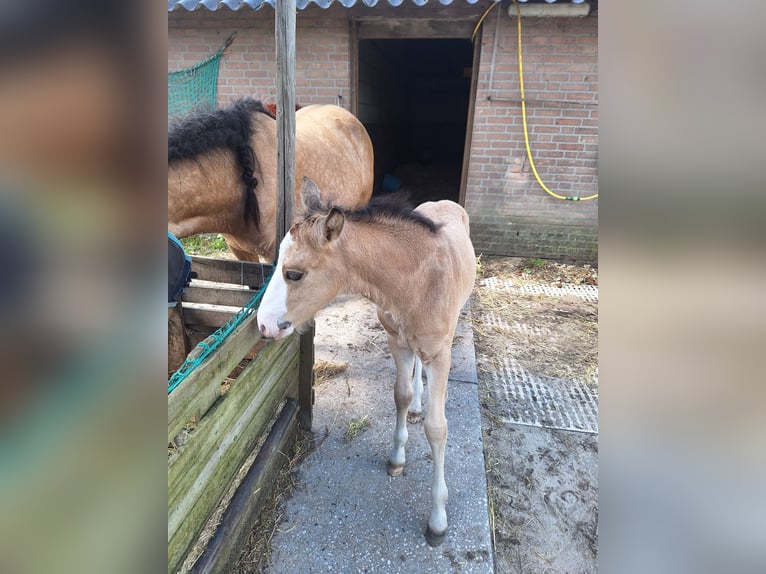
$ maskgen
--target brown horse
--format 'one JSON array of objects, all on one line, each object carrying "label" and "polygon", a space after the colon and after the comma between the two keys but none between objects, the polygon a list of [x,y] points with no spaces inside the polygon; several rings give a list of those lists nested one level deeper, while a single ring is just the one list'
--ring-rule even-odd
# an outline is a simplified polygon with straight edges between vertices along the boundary
[{"label": "brown horse", "polygon": [[[452,342],[461,309],[471,293],[475,278],[475,256],[469,233],[468,216],[462,207],[451,201],[427,202],[413,210],[393,204],[390,200],[374,198],[364,210],[349,211],[323,204],[316,186],[307,179],[302,189],[303,217],[293,225],[282,242],[274,274],[265,292],[257,316],[260,330],[265,337],[283,338],[298,329],[339,294],[362,294],[378,306],[378,317],[388,334],[388,342],[397,370],[394,392],[397,413],[393,447],[389,456],[388,473],[393,476],[401,474],[405,461],[408,409],[419,417],[421,384],[417,372],[421,363],[427,375],[429,392],[424,427],[433,457],[432,507],[425,536],[431,545],[440,544],[447,529],[446,503],[448,494],[444,476],[444,462],[447,432],[445,406]],[[413,368],[416,372],[415,389],[412,384]]]},{"label": "brown horse", "polygon": [[[171,126],[168,136],[168,230],[179,238],[201,233],[222,233],[236,258],[249,261],[273,260],[275,249],[277,170],[276,121],[259,101],[244,98],[227,108],[190,116]],[[296,112],[296,204],[303,178],[308,177],[335,194],[327,199],[343,207],[353,209],[365,205],[371,197],[373,182],[373,151],[370,139],[364,127],[350,112],[333,105],[309,105]]]}]

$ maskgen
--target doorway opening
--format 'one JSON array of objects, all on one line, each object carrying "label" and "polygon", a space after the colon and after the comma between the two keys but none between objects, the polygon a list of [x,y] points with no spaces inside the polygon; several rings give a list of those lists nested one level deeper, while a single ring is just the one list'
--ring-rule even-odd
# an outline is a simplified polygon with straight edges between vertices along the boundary
[{"label": "doorway opening", "polygon": [[375,194],[397,191],[407,192],[415,205],[428,201],[444,199],[459,202],[472,74],[473,46],[468,39],[365,39],[358,42],[358,93],[357,116],[369,132],[375,151]]}]

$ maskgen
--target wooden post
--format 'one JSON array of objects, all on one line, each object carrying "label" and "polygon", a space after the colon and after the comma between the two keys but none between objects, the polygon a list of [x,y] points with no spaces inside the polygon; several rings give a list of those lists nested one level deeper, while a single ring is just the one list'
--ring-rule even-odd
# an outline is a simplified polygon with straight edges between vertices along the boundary
[{"label": "wooden post", "polygon": [[292,224],[295,182],[295,84],[294,86],[296,7],[296,0],[279,0],[275,5],[276,72],[277,132],[277,251],[273,260],[277,262],[279,245]]},{"label": "wooden post", "polygon": [[[277,130],[277,179],[278,183],[277,202],[277,251],[273,257],[277,262],[279,245],[292,224],[294,216],[295,164],[295,54],[296,0],[279,0],[275,5],[276,74]],[[298,419],[303,429],[310,430],[312,425],[313,393],[313,346],[314,330],[313,325],[309,331],[301,335],[300,349],[299,386],[298,397],[300,408]]]},{"label": "wooden post", "polygon": [[190,344],[184,321],[182,305],[179,297],[179,300],[174,307],[168,307],[168,372],[171,373],[177,370],[183,363],[190,349]]}]

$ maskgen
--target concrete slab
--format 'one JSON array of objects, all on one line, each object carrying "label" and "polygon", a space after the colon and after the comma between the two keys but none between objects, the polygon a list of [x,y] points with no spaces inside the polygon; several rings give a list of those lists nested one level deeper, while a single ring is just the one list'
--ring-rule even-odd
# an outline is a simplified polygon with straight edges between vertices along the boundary
[{"label": "concrete slab", "polygon": [[[395,412],[393,393],[395,369],[387,348],[385,333],[377,322],[373,305],[361,298],[339,302],[318,316],[315,352],[317,359],[349,362],[348,370],[316,388],[314,430],[319,437],[328,434],[322,445],[303,462],[297,472],[297,490],[287,504],[285,514],[272,541],[272,573],[339,573],[352,572],[411,573],[492,573],[494,569],[488,513],[478,393],[472,331],[468,319],[468,311],[464,311],[453,349],[453,361],[446,410],[449,427],[445,471],[450,496],[447,509],[450,528],[443,544],[435,549],[427,545],[424,534],[430,508],[431,454],[421,423],[410,425],[406,467],[402,476],[393,479],[386,474],[385,463],[392,442]],[[371,426],[350,440],[345,436],[350,420],[368,417]]]}]

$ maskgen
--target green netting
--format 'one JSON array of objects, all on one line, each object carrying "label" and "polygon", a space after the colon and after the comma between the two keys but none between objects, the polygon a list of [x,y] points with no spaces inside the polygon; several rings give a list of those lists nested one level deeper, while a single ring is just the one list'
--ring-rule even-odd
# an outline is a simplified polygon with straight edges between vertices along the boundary
[{"label": "green netting", "polygon": [[193,110],[212,110],[216,107],[217,82],[221,50],[210,58],[192,67],[186,69],[168,73],[168,118],[186,114]]},{"label": "green netting", "polygon": [[217,84],[220,58],[232,42],[236,32],[227,39],[224,46],[211,57],[189,68],[168,73],[168,118],[186,114],[191,111],[204,110],[213,110],[216,106]]}]

